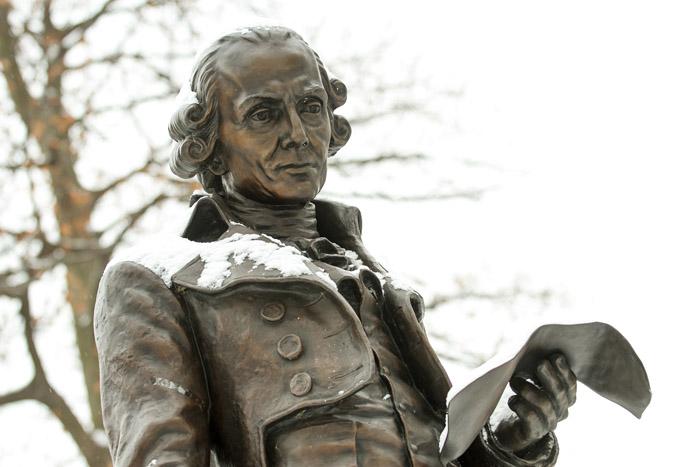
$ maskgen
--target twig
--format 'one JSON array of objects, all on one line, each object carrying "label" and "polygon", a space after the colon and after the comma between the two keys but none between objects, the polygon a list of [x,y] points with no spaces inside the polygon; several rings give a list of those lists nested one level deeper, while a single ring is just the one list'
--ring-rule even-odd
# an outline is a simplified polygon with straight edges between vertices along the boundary
[{"label": "twig", "polygon": [[6,404],[22,400],[36,400],[46,405],[62,424],[65,430],[69,432],[83,455],[90,465],[97,466],[105,466],[109,464],[109,453],[107,449],[96,443],[82,425],[65,401],[47,380],[45,371],[34,341],[33,321],[30,311],[29,294],[28,296],[29,283],[27,282],[21,285],[21,294],[17,297],[20,301],[19,312],[23,320],[23,333],[26,346],[35,370],[35,375],[31,382],[22,389],[0,396],[0,404]]},{"label": "twig", "polygon": [[324,192],[324,195],[334,198],[346,198],[371,199],[396,202],[417,202],[443,200],[458,199],[466,199],[472,201],[476,201],[480,200],[488,189],[477,189],[471,190],[456,191],[447,193],[432,193],[417,195],[394,195],[386,193],[376,192],[372,193],[352,192],[340,193],[328,192]]}]

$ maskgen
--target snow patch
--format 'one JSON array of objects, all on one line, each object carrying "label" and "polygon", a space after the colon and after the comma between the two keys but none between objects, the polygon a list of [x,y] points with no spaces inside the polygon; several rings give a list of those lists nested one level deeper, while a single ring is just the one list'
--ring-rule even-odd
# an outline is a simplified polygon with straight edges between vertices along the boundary
[{"label": "snow patch", "polygon": [[187,81],[180,89],[178,94],[175,99],[176,106],[180,107],[193,104],[199,104],[199,101],[195,92],[191,90],[191,82]]},{"label": "snow patch", "polygon": [[211,289],[219,288],[231,273],[230,268],[233,263],[239,265],[247,260],[267,270],[275,270],[285,277],[305,275],[315,275],[335,289],[335,284],[327,273],[320,271],[313,272],[309,267],[310,259],[293,246],[286,245],[270,237],[253,234],[236,233],[228,237],[214,242],[203,243],[195,242],[179,237],[169,237],[159,236],[143,241],[140,245],[115,256],[108,266],[124,261],[135,262],[147,268],[159,276],[169,288],[172,284],[172,276],[198,256],[205,265],[197,282],[198,286]]},{"label": "snow patch", "polygon": [[349,259],[358,266],[362,266],[363,264],[362,260],[360,259],[358,254],[355,252],[351,250],[345,249],[344,254]]},{"label": "snow patch", "polygon": [[226,277],[230,275],[231,260],[236,264],[240,265],[246,260],[252,261],[256,266],[261,265],[268,270],[273,269],[279,271],[282,276],[289,276],[308,275],[312,273],[307,264],[310,260],[301,254],[299,250],[291,246],[282,246],[278,243],[262,240],[259,234],[241,234],[237,233],[227,238],[210,244],[212,246],[199,254],[205,265],[198,282],[199,287],[214,288],[220,287]]},{"label": "snow patch", "polygon": [[117,263],[127,261],[134,262],[147,268],[160,277],[168,288],[172,285],[172,276],[199,255],[200,249],[208,244],[193,242],[181,237],[169,236],[156,236],[139,241],[139,245],[130,248],[114,256],[106,268],[108,268]]},{"label": "snow patch", "polygon": [[315,273],[317,277],[321,279],[329,285],[335,290],[337,290],[337,286],[328,273],[324,271],[316,271]]},{"label": "snow patch", "polygon": [[381,285],[384,286],[387,281],[396,289],[410,292],[414,292],[416,288],[412,283],[402,276],[394,274],[395,273],[389,274],[388,273],[384,274],[379,272],[374,272],[380,280]]}]

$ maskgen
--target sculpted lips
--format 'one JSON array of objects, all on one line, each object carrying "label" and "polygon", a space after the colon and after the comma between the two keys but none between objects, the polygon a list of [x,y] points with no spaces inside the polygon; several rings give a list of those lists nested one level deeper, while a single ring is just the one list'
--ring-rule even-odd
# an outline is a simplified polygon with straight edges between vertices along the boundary
[{"label": "sculpted lips", "polygon": [[292,162],[294,163],[279,164],[275,169],[275,171],[280,172],[285,172],[293,174],[303,174],[307,173],[312,170],[316,170],[318,165],[311,162]]}]

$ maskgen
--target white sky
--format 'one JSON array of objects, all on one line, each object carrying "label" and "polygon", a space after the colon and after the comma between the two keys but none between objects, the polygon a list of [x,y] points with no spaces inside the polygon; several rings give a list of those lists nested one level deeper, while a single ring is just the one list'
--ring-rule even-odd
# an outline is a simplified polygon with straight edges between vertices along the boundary
[{"label": "white sky", "polygon": [[[316,46],[322,56],[347,44],[371,43],[377,36],[391,36],[407,56],[419,57],[418,71],[440,82],[465,88],[460,101],[438,108],[450,135],[428,127],[390,127],[387,136],[408,140],[407,145],[443,155],[446,164],[453,153],[508,168],[509,172],[495,175],[498,187],[479,202],[459,201],[389,205],[385,203],[354,200],[363,209],[366,243],[389,267],[437,291],[459,272],[476,276],[481,285],[505,284],[524,276],[535,287],[552,287],[566,296],[566,302],[547,316],[554,321],[608,321],[629,338],[647,367],[654,397],[642,421],[583,389],[570,417],[556,430],[561,444],[560,466],[687,465],[695,440],[687,423],[698,417],[693,391],[698,385],[696,342],[700,262],[698,203],[700,199],[700,4],[693,2],[603,1],[385,2],[359,1],[349,2],[295,2],[297,13],[281,8],[277,20],[307,34],[323,23],[326,40]],[[229,24],[227,16],[203,9],[212,38],[249,20],[241,16]],[[36,416],[36,408],[0,410],[0,424]],[[484,320],[473,321],[451,321],[453,336],[471,336]],[[432,174],[395,175],[410,189],[418,189]],[[21,457],[8,445],[0,449],[0,459],[23,460],[34,466],[30,452]],[[331,176],[325,188],[337,193],[346,187]],[[69,465],[69,455],[61,452],[54,465]],[[498,325],[491,322],[482,334],[496,333]],[[402,68],[395,62],[389,71],[400,75]],[[330,21],[337,26],[337,38],[328,30]],[[438,164],[427,170],[444,171],[447,165]],[[5,441],[11,433],[0,427]],[[437,318],[434,327],[445,326]]]},{"label": "white sky", "polygon": [[[380,223],[388,230],[402,229],[406,243],[386,242],[381,251],[397,269],[420,276],[446,262],[481,266],[487,274],[528,275],[535,284],[550,284],[567,293],[571,307],[562,312],[568,320],[606,320],[627,335],[647,367],[655,398],[641,422],[586,391],[557,432],[561,443],[561,466],[688,465],[696,430],[689,425],[697,416],[693,393],[697,385],[697,323],[700,259],[699,178],[700,78],[700,12],[697,4],[674,2],[481,2],[454,10],[431,1],[431,9],[398,19],[411,37],[416,30],[430,45],[418,45],[436,66],[465,79],[467,93],[458,115],[465,130],[461,148],[473,158],[481,158],[526,172],[479,203],[453,203],[453,219],[445,223],[446,210],[425,204],[364,215],[369,241],[378,242],[383,233],[374,231]],[[437,250],[426,255],[414,250],[428,238]]]}]

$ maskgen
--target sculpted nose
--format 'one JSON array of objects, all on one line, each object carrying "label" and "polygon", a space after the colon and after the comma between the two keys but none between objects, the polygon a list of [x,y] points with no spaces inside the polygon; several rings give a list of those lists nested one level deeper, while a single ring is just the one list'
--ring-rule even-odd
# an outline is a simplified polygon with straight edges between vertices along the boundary
[{"label": "sculpted nose", "polygon": [[288,113],[288,125],[285,132],[282,136],[281,140],[281,144],[284,149],[292,149],[306,147],[309,143],[307,135],[300,117],[296,111],[293,111]]}]

